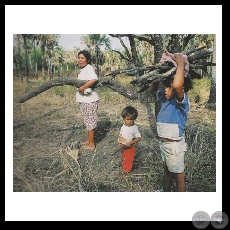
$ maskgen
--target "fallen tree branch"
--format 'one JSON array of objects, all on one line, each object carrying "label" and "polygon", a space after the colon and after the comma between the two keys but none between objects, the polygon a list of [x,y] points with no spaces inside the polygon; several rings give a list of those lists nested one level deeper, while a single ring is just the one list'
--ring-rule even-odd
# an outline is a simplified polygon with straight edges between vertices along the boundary
[{"label": "fallen tree branch", "polygon": [[[84,85],[86,81],[83,81],[75,78],[69,77],[65,78],[58,78],[48,81],[24,94],[23,96],[18,99],[13,100],[18,103],[23,103],[28,100],[49,89],[55,86],[59,86],[68,85],[74,86],[78,88],[83,85]],[[133,92],[132,92],[121,84],[113,80],[106,78],[102,80],[94,87],[98,87],[102,85],[106,85],[114,91],[132,100],[136,100],[138,98],[137,93]]]},{"label": "fallen tree branch", "polygon": [[121,84],[120,83],[110,79],[104,79],[101,81],[100,82],[98,86],[101,85],[105,85],[107,86],[114,91],[117,92],[122,95],[132,100],[134,100],[138,99],[138,97],[137,93],[133,92],[132,92]]},{"label": "fallen tree branch", "polygon": [[84,81],[74,78],[56,78],[58,79],[53,79],[47,82],[46,82],[39,86],[26,93],[21,97],[18,99],[14,100],[15,102],[22,103],[30,99],[47,90],[51,88],[52,87],[57,86],[70,85],[74,86],[79,87],[85,84],[86,81]]}]

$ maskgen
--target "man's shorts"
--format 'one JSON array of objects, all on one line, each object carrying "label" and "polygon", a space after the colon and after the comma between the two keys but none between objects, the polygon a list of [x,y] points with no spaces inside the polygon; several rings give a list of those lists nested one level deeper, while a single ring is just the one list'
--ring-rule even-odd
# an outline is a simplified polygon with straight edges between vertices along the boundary
[{"label": "man's shorts", "polygon": [[182,140],[178,141],[168,142],[162,142],[160,139],[160,146],[162,161],[166,162],[166,164],[168,168],[169,171],[175,173],[182,173],[184,170],[184,155],[187,148],[187,146],[183,137]]}]

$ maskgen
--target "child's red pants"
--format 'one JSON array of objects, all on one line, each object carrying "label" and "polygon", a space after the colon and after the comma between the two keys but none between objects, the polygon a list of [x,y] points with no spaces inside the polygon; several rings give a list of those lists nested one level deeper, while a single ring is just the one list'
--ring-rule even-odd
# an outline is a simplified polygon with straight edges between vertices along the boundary
[{"label": "child's red pants", "polygon": [[[125,149],[121,151],[122,155],[122,171],[125,172],[131,172],[133,164],[134,158],[136,151],[136,147],[135,145],[129,148],[125,148]],[[120,145],[120,148],[124,147],[122,146],[124,145]]]}]

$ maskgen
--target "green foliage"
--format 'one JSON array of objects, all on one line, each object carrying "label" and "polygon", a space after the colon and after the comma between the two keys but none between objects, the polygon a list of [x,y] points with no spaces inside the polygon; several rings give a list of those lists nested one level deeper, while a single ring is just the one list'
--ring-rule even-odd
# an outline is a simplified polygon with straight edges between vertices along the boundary
[{"label": "green foliage", "polygon": [[211,79],[207,77],[205,78],[200,79],[196,79],[192,80],[194,81],[193,89],[188,92],[188,96],[189,96],[191,102],[203,104],[207,102],[209,97],[211,84]]},{"label": "green foliage", "polygon": [[[19,42],[14,48],[13,56],[14,68],[23,72],[26,67],[26,58],[25,47],[28,51],[30,60],[29,71],[32,72],[36,70],[41,71],[43,66],[46,72],[49,64],[50,65],[56,66],[54,75],[57,75],[57,69],[62,65],[62,75],[67,75],[67,62],[68,64],[68,73],[72,75],[75,71],[76,59],[76,54],[77,50],[65,53],[58,43],[58,34],[32,34],[24,36],[28,45],[24,46],[23,39],[23,35],[18,34]],[[117,69],[121,69],[129,67],[130,63],[123,59],[121,57],[118,53],[111,51],[111,44],[109,38],[104,34],[89,34],[80,38],[90,51],[92,56],[93,56],[94,62],[99,71],[108,71]],[[136,39],[136,45],[139,61],[143,65],[148,65],[153,62],[154,50],[151,50],[152,45],[146,46],[145,42]],[[209,48],[213,47],[213,42],[216,34],[198,34],[191,39],[185,48],[185,50],[205,45]],[[166,47],[172,34],[163,35]],[[146,34],[145,36],[150,39],[153,35]],[[181,37],[185,37],[188,34],[182,34]],[[124,49],[121,53],[126,56]],[[65,56],[70,57],[72,58],[66,58]],[[20,49],[18,48],[20,43]],[[42,54],[44,59],[42,60]]]},{"label": "green foliage", "polygon": [[215,36],[214,34],[197,34],[195,37],[196,40],[200,42],[204,42],[207,43],[209,41],[213,41]]},{"label": "green foliage", "polygon": [[100,96],[100,101],[103,103],[108,103],[112,101],[119,101],[119,94],[116,92],[115,92],[109,88],[105,86],[102,86],[98,88],[97,91],[97,92]]},{"label": "green foliage", "polygon": [[[185,49],[188,49],[195,48],[199,45],[202,46],[206,44],[207,45],[212,43],[215,37],[215,35],[213,34],[197,34],[194,38],[190,39],[188,44],[187,45]],[[209,46],[208,48],[210,48]]]},{"label": "green foliage", "polygon": [[97,92],[100,93],[114,92],[108,87],[106,86],[101,86],[97,88]]},{"label": "green foliage", "polygon": [[68,95],[73,95],[76,91],[76,87],[71,86],[67,85],[63,85],[65,86],[56,86],[51,88],[51,91],[56,95],[61,96],[59,97],[64,97]]}]

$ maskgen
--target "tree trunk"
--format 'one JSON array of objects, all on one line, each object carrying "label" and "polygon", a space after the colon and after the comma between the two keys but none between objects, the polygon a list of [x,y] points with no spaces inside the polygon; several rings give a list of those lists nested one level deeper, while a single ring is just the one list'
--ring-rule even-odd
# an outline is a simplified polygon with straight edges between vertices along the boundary
[{"label": "tree trunk", "polygon": [[[212,67],[212,74],[211,83],[209,99],[206,105],[206,109],[207,108],[211,110],[216,110],[216,66],[212,66],[211,69]],[[216,63],[216,39],[214,36],[213,47],[213,60],[212,62]]]},{"label": "tree trunk", "polygon": [[[163,36],[161,35],[155,35],[154,38],[154,45],[155,43],[154,50],[154,64],[159,63],[163,53],[164,53],[164,49]],[[156,97],[154,97],[155,103],[155,118],[156,118],[160,110],[160,106],[157,102]],[[157,85],[156,89],[152,93],[156,94],[157,90],[163,89],[163,84],[161,82]]]},{"label": "tree trunk", "polygon": [[34,40],[34,45],[33,43],[34,51],[34,57],[35,71],[35,76],[38,81],[38,76],[37,63],[37,59],[36,46],[36,40]]},{"label": "tree trunk", "polygon": [[24,47],[26,56],[26,69],[25,73],[26,71],[26,77],[28,83],[29,74],[29,70],[28,59],[28,51],[26,39],[26,35],[25,34],[21,36],[23,36]]}]

